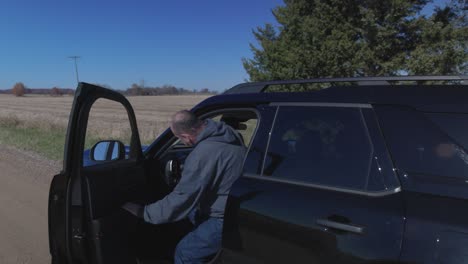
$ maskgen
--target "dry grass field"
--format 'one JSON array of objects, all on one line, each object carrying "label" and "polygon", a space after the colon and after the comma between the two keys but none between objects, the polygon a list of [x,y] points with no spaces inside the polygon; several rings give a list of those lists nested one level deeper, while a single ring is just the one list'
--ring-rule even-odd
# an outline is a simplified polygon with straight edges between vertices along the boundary
[{"label": "dry grass field", "polygon": [[[0,134],[0,144],[8,144],[11,136],[16,136],[27,131],[23,138],[19,138],[17,144],[12,144],[28,149],[24,145],[25,138],[33,140],[38,133],[47,132],[43,137],[52,137],[43,139],[37,144],[47,144],[48,140],[55,144],[53,138],[65,133],[73,99],[71,96],[56,97],[37,95],[27,95],[23,97],[15,97],[11,95],[0,95],[0,130],[10,129],[9,134],[4,131],[3,141]],[[135,110],[141,141],[147,144],[151,142],[168,127],[169,118],[176,110],[188,109],[210,96],[206,95],[188,95],[186,96],[145,96],[127,97]],[[108,139],[113,138],[120,139],[127,138],[129,131],[129,123],[124,109],[120,104],[100,98],[94,105],[90,114],[87,136],[91,136],[95,139]]]}]

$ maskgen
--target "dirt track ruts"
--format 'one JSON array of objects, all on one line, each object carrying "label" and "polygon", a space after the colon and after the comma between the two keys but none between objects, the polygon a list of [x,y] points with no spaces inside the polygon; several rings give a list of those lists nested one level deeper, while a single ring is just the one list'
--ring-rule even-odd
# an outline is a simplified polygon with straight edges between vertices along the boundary
[{"label": "dirt track ruts", "polygon": [[61,168],[61,163],[47,160],[32,153],[18,150],[14,148],[0,145],[0,263],[5,264],[35,264],[50,263],[48,244],[47,213],[47,205],[49,185],[53,175],[57,174]]}]

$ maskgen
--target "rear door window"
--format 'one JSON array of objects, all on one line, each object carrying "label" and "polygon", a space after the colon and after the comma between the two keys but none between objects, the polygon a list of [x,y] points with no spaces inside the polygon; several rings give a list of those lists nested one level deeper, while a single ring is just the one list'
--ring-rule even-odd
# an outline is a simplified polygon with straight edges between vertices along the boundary
[{"label": "rear door window", "polygon": [[352,189],[359,190],[366,190],[373,164],[373,146],[360,108],[354,107],[321,107],[299,106],[280,106],[274,124],[265,161],[263,172],[264,176],[286,180]]}]

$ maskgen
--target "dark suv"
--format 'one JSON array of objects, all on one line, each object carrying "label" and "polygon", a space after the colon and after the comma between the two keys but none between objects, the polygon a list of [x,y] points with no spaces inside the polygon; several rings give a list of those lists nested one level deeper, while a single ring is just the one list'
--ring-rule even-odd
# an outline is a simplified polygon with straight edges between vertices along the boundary
[{"label": "dark suv", "polygon": [[[465,77],[409,77],[323,79],[240,84],[220,95],[208,98],[192,109],[200,118],[211,118],[226,122],[241,133],[248,148],[243,175],[232,188],[226,209],[223,237],[223,248],[213,261],[223,263],[468,263],[468,86]],[[134,113],[127,99],[119,93],[82,82],[76,91],[67,132],[63,170],[51,183],[49,203],[49,238],[52,263],[157,263],[171,259],[175,245],[188,229],[187,221],[154,226],[142,222],[121,209],[122,204],[129,201],[146,204],[159,200],[172,190],[177,182],[185,158],[192,149],[179,144],[169,128],[142,152]],[[112,140],[99,142],[90,150],[85,150],[85,136],[88,116],[94,102],[100,98],[121,103],[128,113],[131,135],[130,146]],[[301,92],[278,92],[292,85],[297,89],[312,90]]]}]

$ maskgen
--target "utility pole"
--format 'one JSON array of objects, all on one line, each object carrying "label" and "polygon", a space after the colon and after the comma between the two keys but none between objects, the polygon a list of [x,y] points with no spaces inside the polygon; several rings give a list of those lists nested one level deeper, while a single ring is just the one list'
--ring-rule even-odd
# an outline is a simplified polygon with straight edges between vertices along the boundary
[{"label": "utility pole", "polygon": [[76,74],[77,84],[79,83],[79,78],[78,74],[77,59],[81,58],[79,57],[81,56],[69,56],[68,58],[74,59],[75,69]]}]

